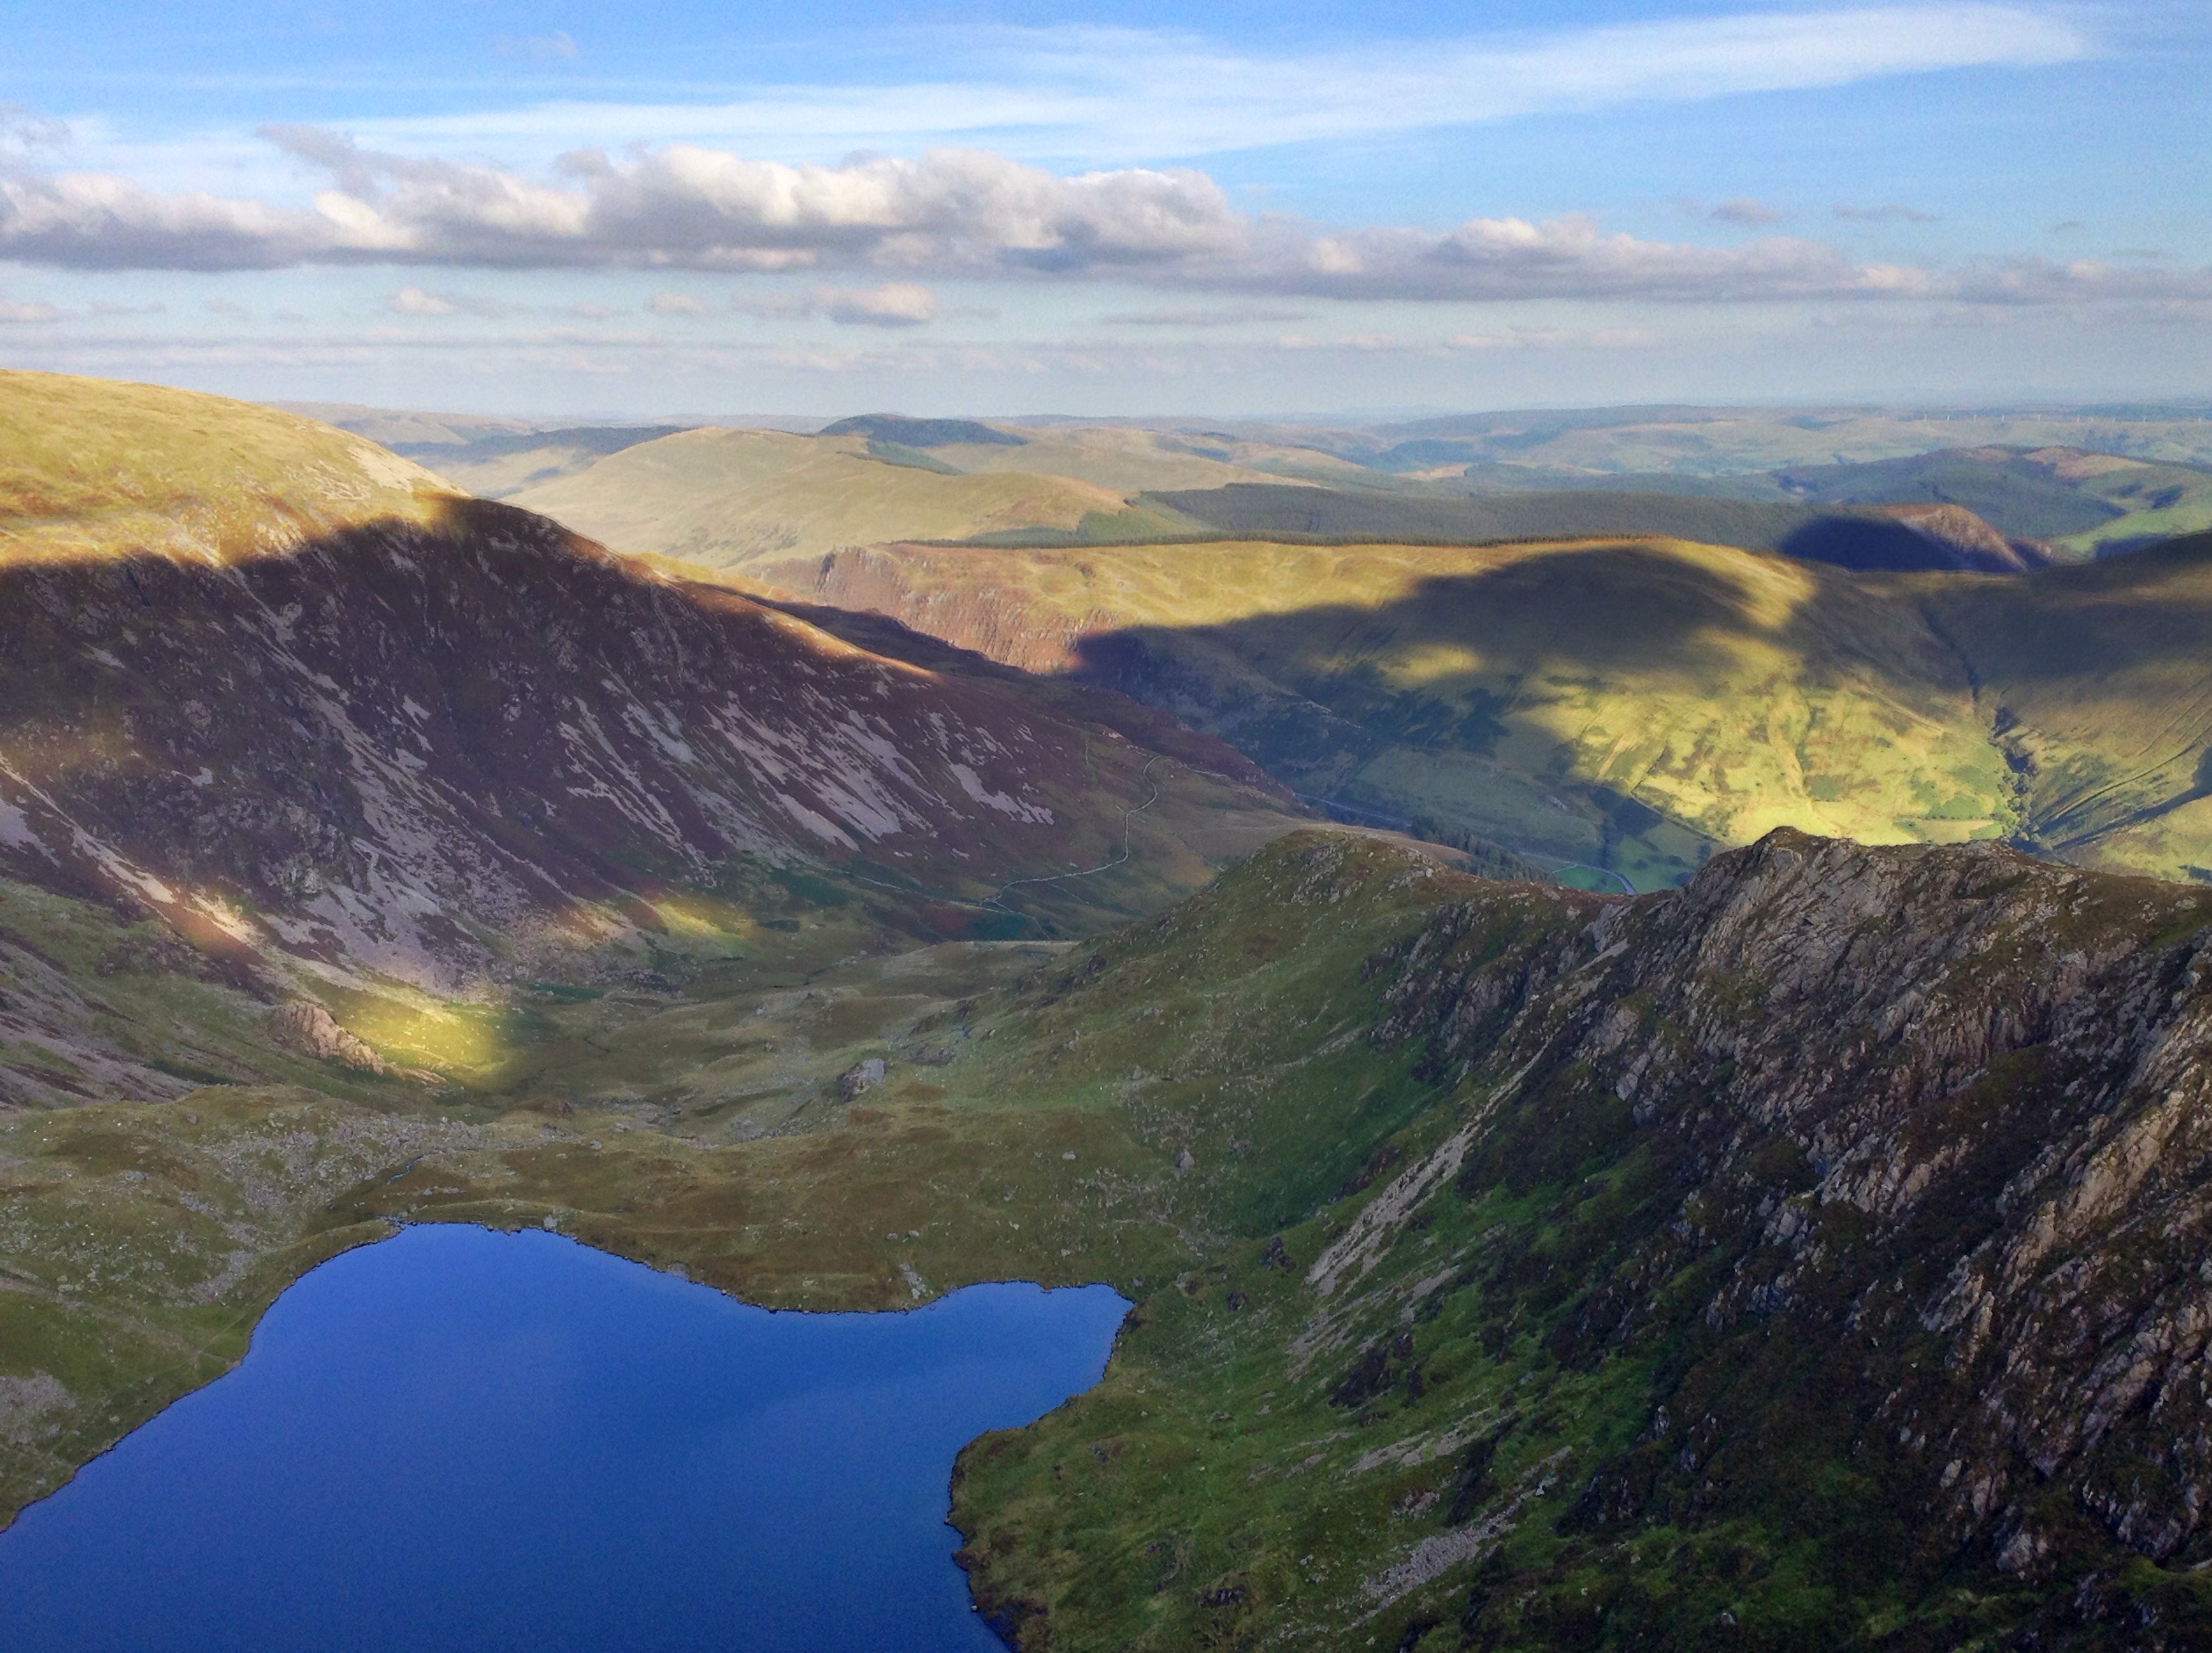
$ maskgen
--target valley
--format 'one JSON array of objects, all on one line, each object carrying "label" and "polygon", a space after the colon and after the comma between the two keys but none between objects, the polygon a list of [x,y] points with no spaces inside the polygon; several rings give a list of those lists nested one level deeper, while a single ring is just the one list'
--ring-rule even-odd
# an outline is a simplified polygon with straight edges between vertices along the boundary
[{"label": "valley", "polygon": [[237,1364],[268,1304],[313,1266],[414,1223],[545,1229],[772,1308],[896,1310],[985,1281],[1111,1284],[1135,1303],[1099,1387],[961,1455],[952,1506],[976,1602],[1015,1649],[2194,1648],[2212,1634],[2204,1253],[2212,1208],[2210,541],[2186,537],[2089,561],[1878,570],[1648,531],[1475,544],[1230,532],[1157,498],[1241,489],[1344,501],[1346,458],[1286,438],[860,418],[828,434],[399,426],[475,457],[488,498],[334,425],[181,392],[0,374],[0,1512],[11,1518],[150,1416]]}]

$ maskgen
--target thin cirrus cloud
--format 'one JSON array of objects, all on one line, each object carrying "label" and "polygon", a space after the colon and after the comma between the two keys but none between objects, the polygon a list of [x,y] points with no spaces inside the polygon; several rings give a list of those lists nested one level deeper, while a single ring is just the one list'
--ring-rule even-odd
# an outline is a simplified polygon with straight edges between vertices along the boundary
[{"label": "thin cirrus cloud", "polygon": [[1737,199],[1721,202],[1711,207],[1706,215],[1715,220],[1743,227],[1767,227],[1781,222],[1787,215],[1781,211],[1754,199]]},{"label": "thin cirrus cloud", "polygon": [[580,141],[610,148],[673,139],[813,154],[944,143],[984,145],[1016,156],[1108,164],[1486,123],[1520,117],[1843,85],[1875,78],[1971,68],[2034,68],[2079,61],[2098,49],[2073,16],[2046,6],[1939,0],[1929,3],[1700,17],[1519,34],[1349,43],[1286,54],[1238,50],[1189,33],[1081,26],[911,30],[911,58],[928,66],[911,78],[741,87],[726,97],[684,104],[576,101],[364,122],[357,130],[372,141],[410,151],[530,152]]},{"label": "thin cirrus cloud", "polygon": [[763,319],[789,320],[825,319],[840,325],[900,328],[923,326],[937,319],[941,308],[938,296],[926,286],[911,283],[887,283],[867,288],[822,286],[800,295],[783,295],[763,300],[738,300],[732,307]]},{"label": "thin cirrus cloud", "polygon": [[1867,206],[1838,204],[1832,209],[1834,218],[1847,221],[1874,222],[1900,222],[1916,224],[1928,224],[1939,221],[1936,214],[1897,203]]},{"label": "thin cirrus cloud", "polygon": [[[1473,218],[1449,230],[1386,226],[1339,229],[1237,209],[1214,178],[1194,169],[1120,168],[1063,176],[984,150],[933,150],[913,158],[861,155],[833,165],[790,165],[687,144],[617,159],[593,150],[568,155],[556,183],[494,165],[378,153],[322,129],[286,127],[268,135],[330,179],[306,206],[194,191],[156,193],[120,177],[86,173],[0,172],[0,258],[83,269],[249,270],[333,263],[500,270],[647,269],[726,272],[864,271],[904,293],[897,301],[824,300],[815,313],[864,325],[917,325],[936,314],[917,277],[1058,280],[1105,278],[1171,288],[1294,298],[1427,300],[1625,299],[1691,302],[1761,300],[1959,298],[2009,304],[2202,295],[2205,271],[2144,272],[2088,263],[1997,265],[1960,276],[1907,265],[1861,263],[1819,240],[1769,235],[1729,248],[1657,241],[1606,230],[1589,216]],[[1762,223],[1765,207],[1740,201],[1739,222]],[[426,294],[456,308],[485,314],[478,301]]]},{"label": "thin cirrus cloud", "polygon": [[435,293],[412,283],[400,288],[386,300],[385,307],[393,314],[413,317],[438,318],[464,314],[481,318],[500,318],[515,313],[517,307],[480,297]]}]

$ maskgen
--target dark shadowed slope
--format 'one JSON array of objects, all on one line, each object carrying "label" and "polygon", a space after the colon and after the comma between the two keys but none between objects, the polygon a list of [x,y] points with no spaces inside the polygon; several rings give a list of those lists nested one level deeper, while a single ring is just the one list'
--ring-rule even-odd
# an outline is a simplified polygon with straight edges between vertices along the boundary
[{"label": "dark shadowed slope", "polygon": [[[1211,857],[1250,846],[1287,822],[1260,791],[1197,770],[1190,736],[1170,760],[1000,676],[940,673],[874,655],[726,590],[686,587],[640,571],[529,513],[419,491],[385,505],[371,467],[328,485],[352,518],[252,520],[250,495],[206,538],[149,536],[81,503],[44,512],[25,483],[12,567],[0,566],[0,867],[32,881],[148,905],[216,949],[264,950],[446,989],[480,975],[526,973],[576,951],[681,944],[670,928],[742,927],[746,883],[804,863],[873,879],[921,930],[1015,919],[994,897],[1007,882],[1106,867],[1060,903],[1129,912],[1203,880]],[[228,463],[290,475],[299,444],[349,442],[410,482],[425,475],[350,438],[292,420],[262,435],[249,419],[227,431]],[[17,378],[14,408],[91,395],[80,383]],[[189,398],[202,422],[227,405]],[[169,427],[146,422],[149,449]]]}]

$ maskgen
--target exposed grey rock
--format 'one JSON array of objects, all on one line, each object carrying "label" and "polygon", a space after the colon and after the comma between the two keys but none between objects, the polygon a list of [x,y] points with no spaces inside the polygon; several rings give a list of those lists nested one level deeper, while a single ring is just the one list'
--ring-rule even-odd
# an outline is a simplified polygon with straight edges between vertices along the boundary
[{"label": "exposed grey rock", "polygon": [[336,1061],[344,1065],[378,1075],[389,1073],[389,1065],[363,1040],[342,1026],[322,1006],[298,1000],[281,1006],[270,1017],[270,1038],[277,1046],[312,1057]]},{"label": "exposed grey rock", "polygon": [[887,1064],[883,1058],[872,1057],[853,1065],[839,1076],[838,1086],[840,1101],[849,1102],[883,1082],[887,1072]]}]

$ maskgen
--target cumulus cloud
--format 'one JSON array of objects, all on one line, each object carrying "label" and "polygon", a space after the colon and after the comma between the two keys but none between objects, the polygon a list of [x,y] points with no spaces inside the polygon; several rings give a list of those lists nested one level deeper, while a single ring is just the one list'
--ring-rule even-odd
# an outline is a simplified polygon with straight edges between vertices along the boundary
[{"label": "cumulus cloud", "polygon": [[[788,165],[684,144],[616,159],[594,150],[569,154],[551,181],[486,164],[379,154],[320,129],[291,127],[269,135],[331,180],[305,208],[187,192],[156,195],[126,179],[91,174],[0,173],[0,258],[88,268],[256,269],[316,262],[489,269],[645,268],[674,271],[868,272],[883,285],[824,287],[803,311],[854,325],[913,326],[939,314],[919,277],[1109,278],[1164,287],[1297,298],[1435,300],[1620,299],[1692,302],[1786,299],[1994,297],[2013,303],[2197,292],[2202,277],[2021,263],[1949,276],[1911,266],[1856,262],[1837,248],[1805,237],[1769,235],[1732,248],[1677,243],[1607,231],[1589,216],[1475,218],[1445,232],[1392,226],[1334,231],[1283,216],[1240,212],[1212,178],[1197,170],[1129,168],[1063,176],[985,151],[937,149],[912,158],[862,155],[835,165]],[[438,314],[425,301],[489,315],[500,307],[423,292],[402,314]],[[1769,208],[1735,201],[1715,210],[1739,223],[1764,224]]]},{"label": "cumulus cloud", "polygon": [[2212,300],[2212,269],[2179,270],[2150,269],[2094,259],[2060,261],[2037,257],[2022,257],[1977,265],[1961,273],[1950,285],[1950,295],[1969,303],[2028,306],[2090,302],[2152,302]]},{"label": "cumulus cloud", "polygon": [[68,147],[71,135],[68,123],[41,115],[20,105],[0,102],[0,157],[11,156],[20,158],[61,151]]},{"label": "cumulus cloud", "polygon": [[926,287],[910,283],[889,283],[871,288],[822,286],[803,293],[784,294],[764,300],[737,300],[731,307],[739,312],[767,319],[789,320],[827,319],[840,324],[900,328],[923,325],[936,319],[941,309],[936,294]]}]

